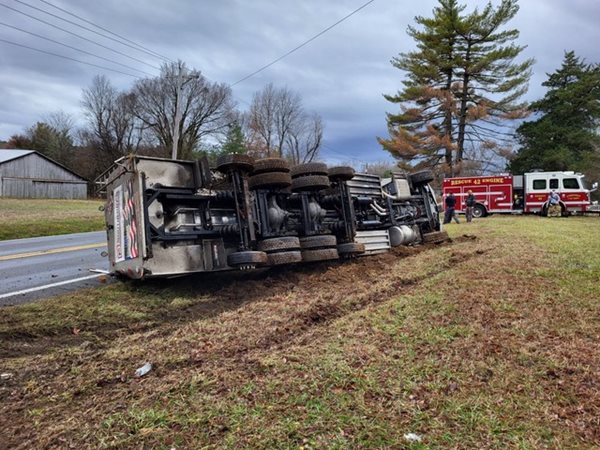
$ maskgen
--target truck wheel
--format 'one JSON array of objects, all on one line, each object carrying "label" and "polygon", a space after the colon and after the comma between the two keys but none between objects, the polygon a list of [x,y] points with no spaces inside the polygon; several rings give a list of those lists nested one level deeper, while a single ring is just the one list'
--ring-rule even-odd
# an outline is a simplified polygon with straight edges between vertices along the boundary
[{"label": "truck wheel", "polygon": [[449,237],[446,231],[437,231],[435,232],[427,233],[423,235],[423,243],[439,243],[444,242],[449,240]]},{"label": "truck wheel", "polygon": [[270,238],[258,242],[257,247],[259,251],[270,252],[276,252],[282,250],[290,250],[292,249],[297,250],[301,248],[300,241],[298,237],[289,236],[289,237]]},{"label": "truck wheel", "polygon": [[337,166],[333,167],[330,167],[328,173],[329,171],[329,179],[332,181],[348,181],[352,179],[355,175],[355,171],[352,167],[346,166]]},{"label": "truck wheel", "polygon": [[284,172],[289,173],[290,170],[289,163],[285,160],[281,158],[262,158],[264,159],[259,159],[254,162],[254,170],[253,175],[255,175],[270,172]]},{"label": "truck wheel", "polygon": [[267,264],[271,266],[283,265],[288,264],[297,263],[302,261],[302,253],[299,251],[286,251],[284,252],[272,253],[267,255]]},{"label": "truck wheel", "polygon": [[251,176],[248,181],[248,185],[250,190],[273,188],[285,188],[289,187],[292,183],[291,177],[288,172],[268,172],[264,173],[257,174]]},{"label": "truck wheel", "polygon": [[485,217],[487,216],[487,212],[486,208],[482,205],[480,204],[476,204],[473,208],[473,217],[476,218],[480,218]]},{"label": "truck wheel", "polygon": [[300,238],[300,245],[303,250],[307,249],[326,248],[331,247],[335,248],[337,241],[335,235],[317,235],[315,236],[309,236]]},{"label": "truck wheel", "polygon": [[293,179],[291,183],[291,187],[292,191],[314,191],[326,189],[330,187],[329,177],[322,175],[309,175],[307,176],[303,176]]},{"label": "truck wheel", "polygon": [[226,154],[218,157],[217,162],[217,170],[221,172],[226,174],[231,170],[240,170],[248,172],[252,172],[254,169],[254,159],[248,155],[238,154]]},{"label": "truck wheel", "polygon": [[326,164],[317,162],[301,164],[292,167],[290,171],[291,175],[293,179],[301,176],[312,175],[319,175],[328,176],[328,169]]},{"label": "truck wheel", "polygon": [[228,265],[233,267],[246,266],[252,266],[263,265],[267,263],[267,255],[265,252],[257,251],[244,251],[240,252],[236,252],[232,253],[227,256],[227,261]]},{"label": "truck wheel", "polygon": [[347,243],[339,244],[337,247],[338,254],[343,258],[347,258],[361,254],[365,253],[366,249],[364,243],[349,242],[351,243]]},{"label": "truck wheel", "polygon": [[336,248],[328,248],[326,249],[304,250],[300,253],[302,253],[302,258],[303,262],[311,262],[329,260],[334,260],[340,258]]},{"label": "truck wheel", "polygon": [[410,179],[412,183],[414,186],[418,186],[423,185],[429,183],[434,180],[434,176],[432,172],[428,170],[424,170],[424,171],[417,172],[412,174],[410,174]]}]

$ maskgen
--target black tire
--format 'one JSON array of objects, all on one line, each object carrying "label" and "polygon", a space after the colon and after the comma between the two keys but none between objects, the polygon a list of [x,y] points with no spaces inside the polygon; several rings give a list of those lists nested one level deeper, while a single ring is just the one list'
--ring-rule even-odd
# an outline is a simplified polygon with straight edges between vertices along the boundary
[{"label": "black tire", "polygon": [[334,260],[339,259],[339,255],[336,248],[328,248],[326,249],[304,250],[300,253],[302,253],[302,258],[303,262],[310,262],[330,260]]},{"label": "black tire", "polygon": [[226,174],[231,170],[239,170],[247,172],[252,172],[254,169],[254,159],[248,155],[238,154],[226,154],[218,157],[217,162],[217,170],[221,172]]},{"label": "black tire", "polygon": [[338,253],[341,257],[345,256],[349,256],[361,254],[365,253],[366,249],[364,243],[351,242],[349,243],[338,244],[337,249]]},{"label": "black tire", "polygon": [[290,169],[289,163],[285,160],[281,158],[262,158],[264,159],[259,159],[254,162],[254,170],[253,175],[255,175],[270,172],[282,172],[289,173]]},{"label": "black tire", "polygon": [[289,173],[285,172],[268,172],[255,175],[253,175],[249,178],[248,183],[249,189],[253,190],[258,189],[263,189],[274,188],[278,189],[285,188],[289,187],[292,183],[291,177]]},{"label": "black tire", "polygon": [[482,218],[487,216],[487,212],[486,207],[480,204],[476,204],[473,208],[473,218]]},{"label": "black tire", "polygon": [[258,242],[257,247],[259,251],[270,252],[276,252],[282,250],[300,250],[300,241],[298,237],[287,237],[271,238],[263,240]]},{"label": "black tire", "polygon": [[330,182],[328,176],[318,175],[309,175],[293,179],[291,185],[292,191],[314,191],[326,189],[330,188]]},{"label": "black tire", "polygon": [[290,171],[292,178],[296,178],[301,176],[312,175],[319,175],[328,176],[328,169],[326,164],[317,162],[301,164],[292,167]]},{"label": "black tire", "polygon": [[236,252],[232,253],[227,256],[227,261],[228,265],[232,267],[243,266],[247,265],[250,266],[263,265],[267,263],[267,255],[265,252],[257,251],[243,251],[241,252]]},{"label": "black tire", "polygon": [[352,179],[355,175],[355,171],[352,167],[346,166],[337,166],[329,168],[329,176],[330,180],[335,181],[348,181]]},{"label": "black tire", "polygon": [[434,179],[433,171],[425,170],[423,171],[417,172],[410,175],[410,180],[414,186],[418,186],[426,184],[432,182]]},{"label": "black tire", "polygon": [[302,261],[302,253],[299,251],[288,251],[282,252],[268,254],[267,259],[267,265],[274,266],[297,263]]},{"label": "black tire", "polygon": [[303,250],[306,249],[331,248],[335,248],[337,243],[336,237],[333,235],[317,235],[315,236],[311,236],[300,238],[300,245]]},{"label": "black tire", "polygon": [[435,232],[428,233],[423,235],[423,242],[426,243],[439,243],[444,242],[449,240],[449,237],[446,231],[437,231]]}]

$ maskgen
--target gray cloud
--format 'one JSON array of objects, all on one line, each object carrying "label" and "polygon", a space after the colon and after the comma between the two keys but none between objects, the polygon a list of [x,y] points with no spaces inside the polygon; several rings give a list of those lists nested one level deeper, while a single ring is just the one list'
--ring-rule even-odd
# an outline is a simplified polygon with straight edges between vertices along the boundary
[{"label": "gray cloud", "polygon": [[[374,138],[386,135],[385,113],[394,111],[394,106],[383,100],[382,93],[393,93],[401,87],[402,73],[388,63],[392,57],[413,47],[413,43],[406,34],[406,29],[416,15],[429,16],[436,1],[409,2],[394,0],[377,0],[363,10],[305,47],[252,78],[235,86],[233,90],[241,108],[251,100],[252,94],[269,82],[294,89],[301,94],[306,108],[322,115],[325,123],[325,147],[322,155],[329,161],[378,161],[390,158],[379,147]],[[101,25],[172,59],[182,59],[214,81],[232,83],[293,48],[362,4],[361,0],[321,1],[219,0],[162,2],[155,0],[106,0],[102,2],[77,2],[73,0],[49,0],[61,7]],[[49,112],[61,109],[81,118],[80,101],[81,89],[89,85],[95,73],[105,73],[117,87],[125,89],[131,85],[133,78],[0,43],[0,99],[0,139],[5,139],[29,126]],[[520,44],[528,46],[523,56],[536,58],[536,63],[527,100],[534,100],[544,94],[541,82],[560,65],[565,50],[573,50],[590,62],[600,62],[600,52],[597,47],[600,12],[596,0],[522,0],[520,13],[510,26],[521,30]],[[2,7],[1,21],[38,33],[151,73],[159,73],[154,69],[113,53]],[[0,38],[124,71],[128,70],[0,26]],[[120,45],[43,15],[15,2],[7,4],[123,52],[153,65],[160,65],[161,60]],[[65,16],[36,0],[23,0],[35,6]],[[470,8],[485,5],[484,1],[464,1]]]}]

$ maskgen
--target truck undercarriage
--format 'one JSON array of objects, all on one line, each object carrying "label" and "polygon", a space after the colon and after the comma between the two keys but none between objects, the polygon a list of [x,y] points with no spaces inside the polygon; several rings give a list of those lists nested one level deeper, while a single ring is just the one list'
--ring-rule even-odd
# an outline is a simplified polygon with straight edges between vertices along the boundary
[{"label": "truck undercarriage", "polygon": [[377,175],[355,174],[352,168],[343,166],[328,168],[324,163],[308,163],[290,167],[285,160],[277,158],[253,159],[246,155],[225,155],[219,158],[216,169],[210,169],[207,160],[194,161],[172,160],[138,156],[120,158],[106,174],[102,182],[106,190],[105,214],[110,265],[113,273],[134,279],[236,269],[247,269],[296,263],[342,259],[386,251],[395,246],[421,242],[439,234],[440,224],[438,207],[430,187],[431,173],[426,171],[407,176],[398,174],[383,180]]}]

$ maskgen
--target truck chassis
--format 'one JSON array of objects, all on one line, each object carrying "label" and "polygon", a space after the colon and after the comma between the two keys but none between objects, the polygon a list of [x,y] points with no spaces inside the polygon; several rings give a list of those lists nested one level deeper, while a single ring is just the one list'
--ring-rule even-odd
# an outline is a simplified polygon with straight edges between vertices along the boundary
[{"label": "truck chassis", "polygon": [[100,182],[106,190],[105,216],[107,232],[109,264],[113,273],[133,279],[174,276],[200,272],[219,271],[351,258],[386,251],[395,246],[434,240],[441,235],[439,209],[429,183],[434,177],[427,171],[410,175],[396,174],[387,179],[367,174],[356,174],[352,168],[343,166],[328,168],[324,163],[308,163],[290,167],[285,160],[277,158],[254,159],[246,155],[224,155],[218,159],[216,168],[210,169],[207,160],[183,161],[131,155],[117,160]]}]

